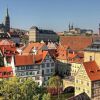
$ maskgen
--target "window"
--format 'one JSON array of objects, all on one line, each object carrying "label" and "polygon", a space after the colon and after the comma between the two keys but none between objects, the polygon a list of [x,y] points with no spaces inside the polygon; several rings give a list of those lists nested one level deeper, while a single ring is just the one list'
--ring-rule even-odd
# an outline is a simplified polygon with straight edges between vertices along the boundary
[{"label": "window", "polygon": [[87,86],[89,86],[89,83],[87,83]]},{"label": "window", "polygon": [[49,58],[49,55],[47,55],[47,58]]},{"label": "window", "polygon": [[24,72],[21,72],[21,76],[24,76],[25,75]]},{"label": "window", "polygon": [[46,69],[46,73],[49,73],[49,69]]},{"label": "window", "polygon": [[3,75],[7,75],[7,73],[5,72],[3,72]]},{"label": "window", "polygon": [[26,75],[28,75],[28,72],[26,72]]},{"label": "window", "polygon": [[40,74],[40,71],[37,71],[37,74]]},{"label": "window", "polygon": [[90,56],[90,61],[92,61],[92,56]]},{"label": "window", "polygon": [[39,66],[34,66],[34,69],[37,69],[38,67]]},{"label": "window", "polygon": [[32,72],[33,75],[35,75],[35,72]]},{"label": "window", "polygon": [[47,63],[47,67],[50,67],[49,63]]},{"label": "window", "polygon": [[21,70],[25,70],[25,67],[23,66],[22,65]]},{"label": "window", "polygon": [[27,67],[26,65],[26,70],[29,69],[28,65]]},{"label": "window", "polygon": [[32,74],[32,72],[28,72],[30,73],[31,76]]},{"label": "window", "polygon": [[33,69],[33,67],[31,66],[29,66],[29,69]]},{"label": "window", "polygon": [[51,72],[54,72],[54,69],[52,67]]},{"label": "window", "polygon": [[55,66],[54,65],[54,63],[51,63],[51,67]]},{"label": "window", "polygon": [[43,68],[45,68],[45,64],[43,62],[42,67]]},{"label": "window", "polygon": [[52,62],[52,59],[50,59],[50,62]]},{"label": "window", "polygon": [[17,67],[17,70],[21,70],[21,67]]}]

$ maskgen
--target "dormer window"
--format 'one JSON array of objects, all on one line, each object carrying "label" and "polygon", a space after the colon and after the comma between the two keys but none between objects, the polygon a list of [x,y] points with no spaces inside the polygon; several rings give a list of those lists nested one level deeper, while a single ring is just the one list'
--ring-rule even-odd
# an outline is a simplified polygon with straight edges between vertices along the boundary
[{"label": "dormer window", "polygon": [[94,73],[94,71],[91,71],[89,72]]},{"label": "dormer window", "polygon": [[90,61],[92,61],[93,60],[91,55],[90,57]]},{"label": "dormer window", "polygon": [[97,70],[97,72],[100,72],[100,70]]}]

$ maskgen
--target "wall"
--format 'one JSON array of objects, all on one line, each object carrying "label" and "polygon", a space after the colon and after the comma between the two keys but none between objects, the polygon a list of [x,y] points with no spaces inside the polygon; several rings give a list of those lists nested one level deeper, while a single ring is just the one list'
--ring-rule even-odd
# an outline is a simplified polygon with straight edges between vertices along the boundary
[{"label": "wall", "polygon": [[84,62],[90,61],[90,56],[92,56],[92,59],[96,61],[96,62],[100,67],[100,52],[95,52],[85,51],[84,54]]}]

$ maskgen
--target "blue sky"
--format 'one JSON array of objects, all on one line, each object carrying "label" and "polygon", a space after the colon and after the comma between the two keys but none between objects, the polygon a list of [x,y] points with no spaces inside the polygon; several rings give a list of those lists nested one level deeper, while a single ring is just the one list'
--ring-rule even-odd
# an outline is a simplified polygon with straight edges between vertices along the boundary
[{"label": "blue sky", "polygon": [[6,9],[7,7],[9,8],[9,12],[11,20],[11,26],[14,27],[19,28],[28,29],[33,25],[37,26],[41,28],[52,29],[55,31],[63,31],[68,29],[68,24],[73,22],[74,26],[82,28],[90,28],[97,32],[98,30],[98,25],[100,22],[100,0],[0,0],[0,24],[4,19],[4,17],[6,13]]}]

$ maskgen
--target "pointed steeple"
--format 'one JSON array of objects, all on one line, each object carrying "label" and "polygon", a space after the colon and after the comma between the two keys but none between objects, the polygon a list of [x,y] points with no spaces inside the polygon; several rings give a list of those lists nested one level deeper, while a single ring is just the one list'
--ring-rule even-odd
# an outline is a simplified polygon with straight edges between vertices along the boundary
[{"label": "pointed steeple", "polygon": [[99,36],[100,34],[100,22],[99,24]]},{"label": "pointed steeple", "polygon": [[69,22],[69,30],[70,32],[70,27],[71,27]]},{"label": "pointed steeple", "polygon": [[75,28],[73,26],[73,24],[72,22],[71,29]]},{"label": "pointed steeple", "polygon": [[9,16],[8,7],[7,8],[6,16],[8,17]]},{"label": "pointed steeple", "polygon": [[5,28],[5,32],[9,32],[10,28],[10,19],[8,9],[8,8],[7,6],[6,13],[6,14],[4,22]]},{"label": "pointed steeple", "polygon": [[99,29],[100,27],[100,22],[99,24]]}]

